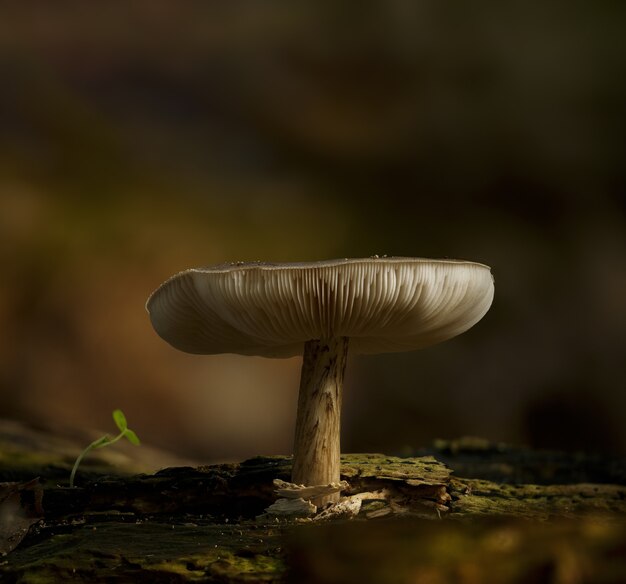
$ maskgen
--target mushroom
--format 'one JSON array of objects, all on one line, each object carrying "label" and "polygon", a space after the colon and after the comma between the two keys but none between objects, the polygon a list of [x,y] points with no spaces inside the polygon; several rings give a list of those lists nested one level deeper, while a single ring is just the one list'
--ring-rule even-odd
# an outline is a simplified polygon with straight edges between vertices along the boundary
[{"label": "mushroom", "polygon": [[[186,270],[173,276],[152,293],[146,305],[153,327],[160,336],[177,349],[194,354],[231,353],[279,358],[303,355],[292,465],[292,482],[309,486],[337,483],[340,479],[340,416],[344,370],[348,351],[364,354],[406,351],[423,348],[461,334],[480,320],[490,307],[495,291],[489,266],[468,261],[374,256],[366,259],[344,259],[305,263],[285,263],[239,262]],[[318,505],[338,500],[339,492],[315,500]]]}]

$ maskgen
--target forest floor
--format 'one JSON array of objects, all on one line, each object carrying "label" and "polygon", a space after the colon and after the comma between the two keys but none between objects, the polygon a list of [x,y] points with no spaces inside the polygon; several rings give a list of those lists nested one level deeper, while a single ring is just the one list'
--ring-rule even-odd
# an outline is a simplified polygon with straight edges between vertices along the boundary
[{"label": "forest floor", "polygon": [[276,515],[266,510],[278,499],[276,479],[290,481],[289,457],[258,457],[238,463],[203,466],[172,466],[156,472],[139,473],[142,465],[115,452],[97,451],[79,471],[75,489],[68,486],[69,471],[79,448],[9,422],[0,424],[0,582],[39,584],[62,582],[139,582],[162,583],[209,582],[388,583],[395,582],[471,583],[541,582],[545,583],[626,582],[626,461],[598,456],[529,450],[472,439],[435,443],[432,448],[402,458],[376,454],[349,454],[342,456],[343,507],[306,516]]}]

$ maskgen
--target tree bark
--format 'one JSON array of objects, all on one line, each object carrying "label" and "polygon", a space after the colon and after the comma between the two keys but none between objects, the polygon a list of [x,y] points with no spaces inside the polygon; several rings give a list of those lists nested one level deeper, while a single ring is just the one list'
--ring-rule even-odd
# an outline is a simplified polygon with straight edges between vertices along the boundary
[{"label": "tree bark", "polygon": [[[340,420],[342,400],[342,387],[348,347],[348,339],[344,337],[325,340],[311,340],[305,344],[299,394],[293,457],[292,482],[309,486],[340,482]],[[339,500],[339,493],[319,498],[311,502],[319,506]]]}]

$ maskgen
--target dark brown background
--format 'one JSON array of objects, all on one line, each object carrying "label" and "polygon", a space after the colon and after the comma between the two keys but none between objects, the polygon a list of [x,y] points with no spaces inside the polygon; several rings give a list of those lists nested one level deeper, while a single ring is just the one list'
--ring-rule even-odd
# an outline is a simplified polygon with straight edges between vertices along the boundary
[{"label": "dark brown background", "polygon": [[352,358],[348,364],[342,449],[407,453],[437,438],[469,434],[535,446],[626,453],[626,206],[624,197],[625,60],[620,3],[550,3],[380,2],[337,6],[248,2],[22,2],[0,8],[0,415],[72,431],[82,428],[110,429],[110,410],[120,406],[145,442],[208,461],[290,451],[300,362],[237,357],[200,357],[177,353],[152,332],[143,304],[159,282],[183,268],[233,260],[306,260],[378,254],[465,258],[490,264],[496,277],[496,301],[484,320],[460,338],[418,353]]}]

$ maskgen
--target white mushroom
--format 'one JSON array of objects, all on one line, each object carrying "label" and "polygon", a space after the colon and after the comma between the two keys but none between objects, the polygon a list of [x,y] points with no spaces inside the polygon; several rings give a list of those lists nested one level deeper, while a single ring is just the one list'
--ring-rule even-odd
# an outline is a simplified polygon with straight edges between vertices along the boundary
[{"label": "white mushroom", "polygon": [[[163,283],[149,298],[146,306],[155,330],[166,342],[183,351],[199,354],[233,353],[271,357],[287,357],[303,354],[291,482],[308,486],[336,483],[340,480],[340,416],[343,378],[348,348],[355,353],[382,353],[414,350],[446,340],[467,330],[482,318],[492,303],[495,290],[489,266],[468,261],[386,257],[366,259],[346,259],[306,263],[235,263],[183,271]],[[318,505],[338,499],[339,493],[313,502]]]}]

